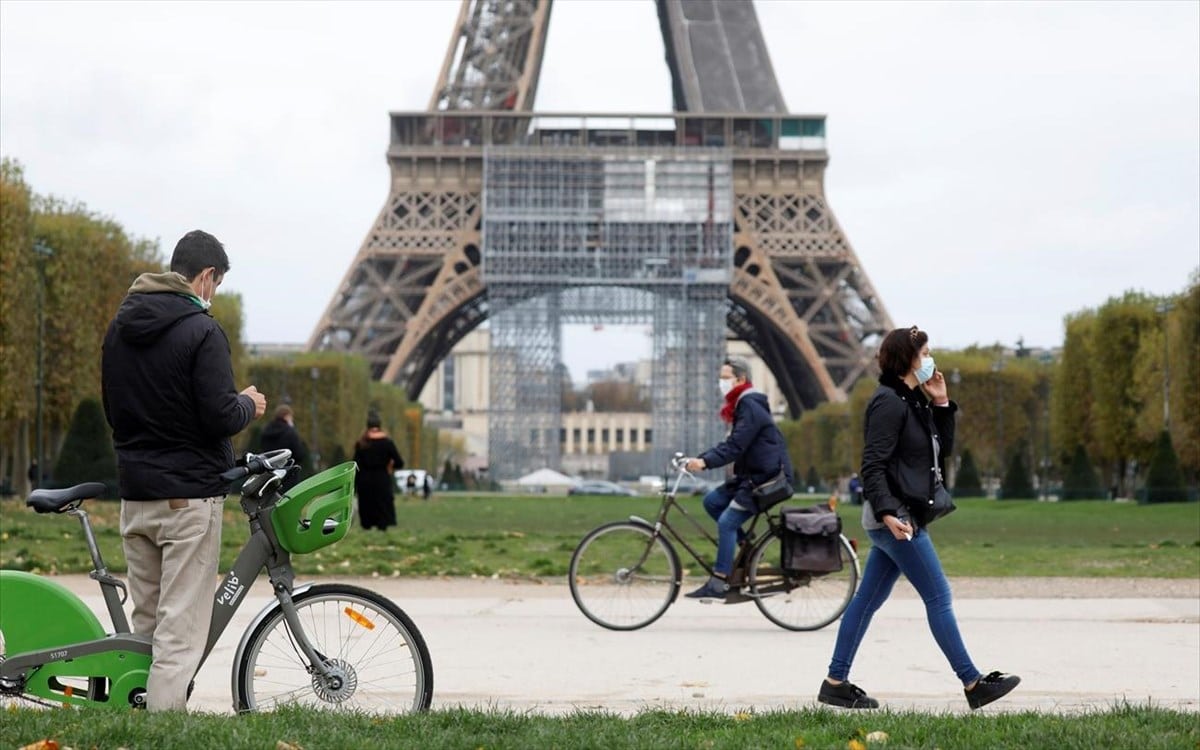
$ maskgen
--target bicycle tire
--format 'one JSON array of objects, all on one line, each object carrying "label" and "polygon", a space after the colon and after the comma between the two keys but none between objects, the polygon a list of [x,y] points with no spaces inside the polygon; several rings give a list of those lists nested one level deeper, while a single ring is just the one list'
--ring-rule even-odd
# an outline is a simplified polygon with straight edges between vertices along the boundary
[{"label": "bicycle tire", "polygon": [[675,600],[681,585],[679,557],[670,542],[647,525],[634,522],[615,522],[595,528],[583,538],[573,553],[569,566],[568,581],[573,600],[582,613],[593,622],[610,630],[627,631],[643,628],[660,618]]},{"label": "bicycle tire", "polygon": [[781,530],[777,528],[761,540],[752,553],[748,577],[749,589],[757,607],[768,620],[782,628],[793,631],[814,631],[825,627],[840,618],[849,604],[858,585],[859,573],[857,555],[853,547],[844,535],[838,535],[843,565],[842,570],[830,573],[815,573],[784,571],[781,566]]},{"label": "bicycle tire", "polygon": [[[250,635],[233,672],[234,705],[238,712],[265,710],[285,704],[380,714],[420,712],[428,709],[432,701],[433,673],[428,647],[412,619],[391,600],[370,590],[346,584],[317,584],[294,596],[297,614],[305,635],[318,653],[336,663],[344,676],[343,687],[335,689],[318,682],[319,678],[309,672],[307,662],[288,629],[281,606],[277,602]],[[382,683],[395,679],[396,686],[382,687]]]}]

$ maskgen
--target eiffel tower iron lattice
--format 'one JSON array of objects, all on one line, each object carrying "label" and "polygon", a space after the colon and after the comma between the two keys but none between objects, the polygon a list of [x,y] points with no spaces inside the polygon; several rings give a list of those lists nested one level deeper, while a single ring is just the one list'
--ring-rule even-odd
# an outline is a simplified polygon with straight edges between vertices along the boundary
[{"label": "eiffel tower iron lattice", "polygon": [[[655,452],[698,448],[711,432],[695,415],[715,413],[715,395],[704,394],[689,406],[667,392],[688,387],[694,369],[710,379],[720,355],[711,328],[748,342],[772,370],[793,416],[822,402],[843,400],[856,381],[873,369],[871,351],[892,322],[824,196],[825,117],[787,114],[752,4],[699,0],[656,0],[677,111],[659,115],[534,113],[533,106],[551,12],[551,0],[463,0],[428,111],[390,114],[390,194],[311,337],[308,348],[354,352],[367,357],[374,377],[402,385],[415,400],[437,366],[461,338],[489,317],[496,335],[533,358],[494,356],[490,374],[493,410],[503,399],[516,416],[493,418],[490,452],[522,450],[521,467],[557,464],[556,426],[543,408],[526,409],[514,381],[541,378],[561,346],[554,333],[525,341],[505,327],[596,318],[571,306],[571,289],[601,287],[611,295],[649,291],[677,303],[644,305],[656,329],[688,324],[680,350],[656,338],[655,359],[677,356],[694,364],[657,377],[652,401],[674,404],[655,408]],[[548,181],[558,181],[557,193],[591,201],[582,208],[542,199]],[[675,256],[660,249],[664,229],[682,245]],[[514,261],[532,276],[488,273]],[[489,213],[501,197],[511,209],[525,199],[515,214]],[[716,242],[722,251],[706,262],[694,253]],[[688,171],[687,164],[714,165],[717,173]],[[619,313],[614,296],[598,306]]]}]

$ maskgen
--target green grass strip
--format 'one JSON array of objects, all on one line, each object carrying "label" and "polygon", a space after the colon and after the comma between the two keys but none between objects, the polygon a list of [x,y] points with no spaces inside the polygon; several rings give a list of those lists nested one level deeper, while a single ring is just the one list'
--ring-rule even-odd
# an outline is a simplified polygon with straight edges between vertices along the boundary
[{"label": "green grass strip", "polygon": [[[674,748],[697,750],[860,748],[1041,748],[1064,750],[1071,748],[1195,748],[1200,741],[1200,721],[1196,714],[1126,704],[1075,715],[1042,714],[1033,712],[959,715],[906,712],[842,712],[822,708],[791,711],[716,713],[649,711],[627,718],[601,712],[580,712],[560,717],[508,711],[443,710],[422,715],[385,718],[294,709],[235,717],[211,714],[149,714],[142,712],[9,709],[0,721],[0,748],[15,748],[50,737],[62,747],[107,749],[238,748],[273,750],[336,748],[378,748],[524,750],[539,748],[618,750],[625,748]],[[886,741],[874,737],[874,731],[888,734]]]},{"label": "green grass strip", "polygon": [[[556,577],[565,576],[572,551],[584,534],[602,523],[627,519],[631,514],[653,521],[660,505],[657,497],[566,497],[479,495],[436,495],[432,501],[397,500],[399,526],[384,532],[355,529],[333,547],[292,558],[298,574],[319,575]],[[1141,505],[1103,501],[1047,502],[958,499],[959,510],[931,528],[944,567],[951,576],[1023,576],[1195,578],[1200,575],[1200,502]],[[76,521],[64,515],[37,515],[18,500],[0,501],[0,567],[47,573],[87,573],[92,567]],[[107,566],[118,573],[125,570],[119,531],[119,502],[91,502],[87,504]],[[247,538],[248,526],[234,497],[226,502],[221,565],[226,570]],[[870,547],[860,523],[860,507],[844,505],[838,507],[847,536],[857,538],[861,558]],[[685,498],[684,507],[711,531],[714,525],[702,511],[699,498]],[[697,537],[686,520],[675,516],[673,522],[693,540]],[[797,497],[785,505],[804,506],[825,498]],[[680,548],[681,560],[691,574],[700,569]],[[711,557],[715,551],[702,540],[698,549]]]}]

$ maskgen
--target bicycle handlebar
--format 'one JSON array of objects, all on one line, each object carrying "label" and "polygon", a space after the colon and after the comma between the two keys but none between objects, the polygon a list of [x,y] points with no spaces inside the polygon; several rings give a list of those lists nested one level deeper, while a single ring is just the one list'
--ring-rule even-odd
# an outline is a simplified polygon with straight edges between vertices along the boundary
[{"label": "bicycle handlebar", "polygon": [[225,481],[232,482],[247,476],[265,473],[282,467],[288,463],[292,454],[289,449],[279,449],[261,454],[247,453],[237,466],[221,474],[220,478]]}]

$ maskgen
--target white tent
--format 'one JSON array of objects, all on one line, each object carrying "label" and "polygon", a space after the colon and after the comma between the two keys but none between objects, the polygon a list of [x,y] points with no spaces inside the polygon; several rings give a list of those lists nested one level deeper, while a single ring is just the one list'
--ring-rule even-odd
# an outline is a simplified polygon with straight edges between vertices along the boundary
[{"label": "white tent", "polygon": [[517,484],[524,487],[569,487],[577,483],[575,479],[548,468],[542,468],[526,475],[516,480]]}]

